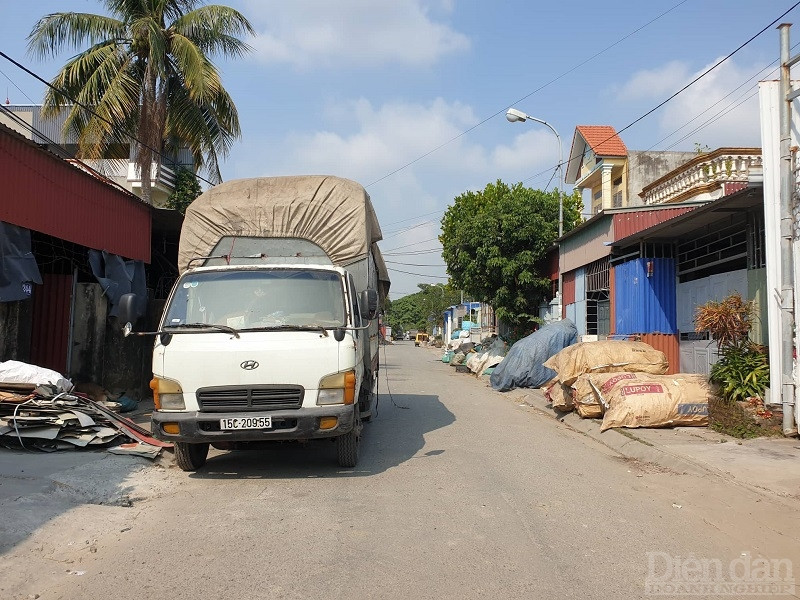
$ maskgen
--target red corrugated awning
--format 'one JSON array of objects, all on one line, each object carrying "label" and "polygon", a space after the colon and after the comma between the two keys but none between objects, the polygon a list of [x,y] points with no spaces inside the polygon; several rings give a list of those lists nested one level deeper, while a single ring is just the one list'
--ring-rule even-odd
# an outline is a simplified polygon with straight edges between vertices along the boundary
[{"label": "red corrugated awning", "polygon": [[53,155],[9,128],[0,124],[0,199],[0,220],[93,249],[102,250],[130,259],[150,262],[151,232],[151,207],[133,194],[117,188]]}]

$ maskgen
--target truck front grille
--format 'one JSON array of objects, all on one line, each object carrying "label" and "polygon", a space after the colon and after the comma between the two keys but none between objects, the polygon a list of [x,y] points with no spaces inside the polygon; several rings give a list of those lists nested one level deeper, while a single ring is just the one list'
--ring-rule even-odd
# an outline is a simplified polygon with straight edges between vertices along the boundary
[{"label": "truck front grille", "polygon": [[201,411],[212,412],[253,411],[264,411],[284,409],[296,409],[301,407],[305,389],[301,386],[288,386],[262,385],[260,386],[237,387],[231,386],[209,387],[197,390],[196,396]]}]

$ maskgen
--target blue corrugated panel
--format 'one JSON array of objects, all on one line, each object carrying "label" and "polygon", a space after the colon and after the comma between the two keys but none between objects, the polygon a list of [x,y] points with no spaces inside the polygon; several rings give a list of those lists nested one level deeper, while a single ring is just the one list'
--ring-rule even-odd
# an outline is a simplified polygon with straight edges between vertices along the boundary
[{"label": "blue corrugated panel", "polygon": [[580,268],[576,269],[575,278],[575,301],[581,301],[586,299],[586,284],[585,267]]},{"label": "blue corrugated panel", "polygon": [[571,320],[574,324],[576,321],[576,304],[572,303],[567,305],[565,309],[565,318]]},{"label": "blue corrugated panel", "polygon": [[573,322],[576,326],[579,338],[587,333],[586,329],[587,308],[587,304],[586,300],[579,300],[574,303],[575,311]]},{"label": "blue corrugated panel", "polygon": [[614,291],[615,295],[615,333],[620,334],[645,334],[654,333],[677,334],[676,283],[674,260],[669,258],[645,258],[627,262],[614,267],[615,273]]}]

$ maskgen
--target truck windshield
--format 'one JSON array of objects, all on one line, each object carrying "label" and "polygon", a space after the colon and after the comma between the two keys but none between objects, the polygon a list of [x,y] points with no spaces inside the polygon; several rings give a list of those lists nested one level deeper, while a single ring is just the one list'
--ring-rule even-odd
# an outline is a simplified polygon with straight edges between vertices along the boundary
[{"label": "truck windshield", "polygon": [[273,269],[267,270],[217,271],[191,273],[179,280],[165,315],[163,327],[193,324],[215,324],[239,329],[277,328],[283,326],[341,327],[345,325],[345,310],[342,280],[339,274],[333,272],[297,269]]}]

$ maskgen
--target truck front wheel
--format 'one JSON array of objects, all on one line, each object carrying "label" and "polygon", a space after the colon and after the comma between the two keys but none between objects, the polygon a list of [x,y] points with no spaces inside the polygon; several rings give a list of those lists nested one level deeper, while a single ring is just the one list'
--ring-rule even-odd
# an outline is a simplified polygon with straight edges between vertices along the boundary
[{"label": "truck front wheel", "polygon": [[200,468],[206,463],[209,447],[209,443],[198,443],[174,442],[175,458],[178,465],[183,471],[195,471]]},{"label": "truck front wheel", "polygon": [[340,467],[347,468],[352,468],[357,465],[359,457],[359,446],[360,436],[362,425],[358,407],[356,404],[355,411],[353,428],[347,433],[336,438],[337,446],[338,463]]}]

